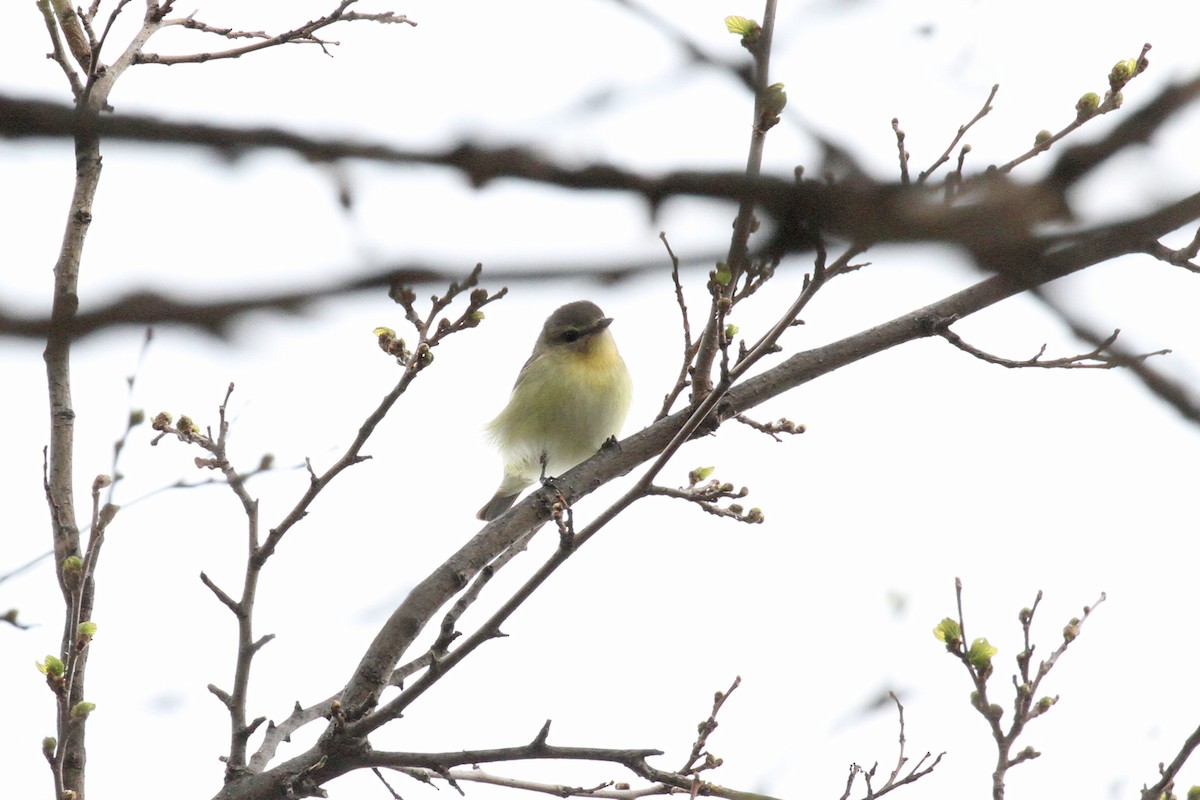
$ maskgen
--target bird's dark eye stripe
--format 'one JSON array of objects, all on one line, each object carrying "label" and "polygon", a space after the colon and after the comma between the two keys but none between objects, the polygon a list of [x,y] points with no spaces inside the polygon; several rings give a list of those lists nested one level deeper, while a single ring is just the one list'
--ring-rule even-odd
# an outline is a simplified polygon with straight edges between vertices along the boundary
[{"label": "bird's dark eye stripe", "polygon": [[561,336],[564,341],[571,342],[576,341],[580,335],[580,331],[573,329],[562,332]]}]

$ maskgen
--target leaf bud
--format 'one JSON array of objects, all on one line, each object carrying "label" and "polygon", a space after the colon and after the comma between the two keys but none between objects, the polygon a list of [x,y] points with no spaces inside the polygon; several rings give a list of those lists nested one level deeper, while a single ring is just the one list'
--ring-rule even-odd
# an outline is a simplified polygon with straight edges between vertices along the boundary
[{"label": "leaf bud", "polygon": [[70,716],[73,721],[81,721],[86,719],[95,708],[95,704],[87,701],[80,701],[73,706],[70,711]]},{"label": "leaf bud", "polygon": [[1083,119],[1092,116],[1096,111],[1100,104],[1100,96],[1093,92],[1088,92],[1080,97],[1075,107],[1077,112],[1077,117]]}]

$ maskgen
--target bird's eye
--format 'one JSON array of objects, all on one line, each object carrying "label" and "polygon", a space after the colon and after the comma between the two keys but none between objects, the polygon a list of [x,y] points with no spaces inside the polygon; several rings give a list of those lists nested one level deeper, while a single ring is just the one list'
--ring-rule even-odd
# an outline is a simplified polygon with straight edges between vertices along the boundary
[{"label": "bird's eye", "polygon": [[573,342],[579,339],[580,335],[580,331],[574,329],[570,329],[562,332],[562,339],[566,342]]}]

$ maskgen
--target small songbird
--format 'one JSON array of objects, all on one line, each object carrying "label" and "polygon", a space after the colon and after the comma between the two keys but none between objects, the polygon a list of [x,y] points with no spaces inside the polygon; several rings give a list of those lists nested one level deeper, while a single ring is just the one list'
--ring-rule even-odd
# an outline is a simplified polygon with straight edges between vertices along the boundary
[{"label": "small songbird", "polygon": [[522,490],[544,476],[559,476],[597,452],[605,441],[619,433],[628,412],[632,394],[631,378],[608,326],[613,322],[591,301],[578,301],[563,305],[548,317],[530,357],[520,371],[506,408],[487,426],[488,435],[501,452],[504,463],[504,476],[494,497],[478,511],[477,518],[490,521],[511,507]]}]

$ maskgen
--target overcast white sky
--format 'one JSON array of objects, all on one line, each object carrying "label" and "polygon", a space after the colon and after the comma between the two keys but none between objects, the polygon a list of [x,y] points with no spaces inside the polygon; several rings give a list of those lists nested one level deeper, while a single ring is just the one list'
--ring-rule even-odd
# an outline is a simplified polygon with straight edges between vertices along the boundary
[{"label": "overcast white sky", "polygon": [[[1009,797],[1132,797],[1200,721],[1195,471],[1200,434],[1118,371],[1008,371],[972,360],[939,340],[915,343],[842,370],[775,401],[756,415],[806,423],[808,433],[780,444],[741,428],[689,445],[662,479],[679,484],[699,464],[750,491],[767,524],[743,528],[662,499],[640,503],[572,560],[506,627],[511,637],[485,646],[376,741],[376,746],[425,751],[523,744],[551,717],[554,743],[664,748],[668,768],[682,761],[715,691],[744,676],[709,744],[727,762],[712,780],[783,797],[839,797],[850,762],[892,764],[896,731],[893,711],[860,711],[886,687],[905,698],[909,754],[948,751],[937,771],[905,794],[930,799],[986,796],[994,757],[983,721],[967,706],[968,680],[929,633],[954,608],[953,577],[964,578],[968,627],[1000,648],[994,682],[1001,695],[1020,643],[1016,612],[1046,591],[1035,629],[1044,654],[1057,646],[1062,624],[1106,590],[1108,599],[1044,687],[1062,702],[1023,739],[1045,755],[1010,772]],[[251,713],[279,718],[340,688],[378,625],[409,588],[478,529],[472,513],[492,491],[500,466],[480,430],[499,409],[546,313],[583,296],[605,308],[636,383],[628,434],[650,423],[676,371],[680,339],[659,230],[681,254],[715,252],[727,243],[732,210],[721,204],[671,201],[656,220],[624,196],[586,197],[501,181],[479,192],[445,171],[344,165],[355,205],[342,212],[330,173],[277,153],[227,162],[197,151],[111,144],[83,265],[84,307],[140,286],[188,297],[226,297],[269,286],[317,284],[387,263],[425,260],[459,268],[565,264],[644,258],[664,269],[610,288],[580,280],[515,285],[478,330],[452,338],[367,448],[374,458],[339,479],[271,560],[260,594],[258,632],[278,635],[257,660]],[[565,161],[606,160],[649,170],[738,167],[745,162],[750,98],[724,73],[694,67],[653,28],[611,2],[417,2],[388,7],[418,20],[419,27],[343,26],[331,59],[310,47],[281,48],[236,61],[130,70],[111,97],[118,110],[238,124],[269,124],[417,147],[443,147],[462,138],[534,143]],[[1130,108],[1199,69],[1194,12],[1177,2],[1093,3],[1073,12],[1024,0],[783,2],[771,78],[786,84],[792,113],[768,138],[769,169],[819,168],[812,131],[840,142],[879,178],[896,175],[891,119],[899,116],[917,169],[931,163],[998,82],[996,110],[969,134],[977,168],[1024,152],[1039,129],[1066,125],[1082,92],[1104,92],[1109,67],[1152,42],[1151,69],[1124,92]],[[133,435],[98,581],[97,634],[89,670],[90,789],[94,798],[211,794],[219,784],[227,718],[205,685],[230,683],[235,627],[197,578],[201,570],[232,588],[245,544],[236,501],[218,488],[142,496],[181,477],[196,478],[189,449]],[[233,380],[234,450],[247,468],[269,451],[282,463],[330,463],[399,374],[370,336],[378,324],[402,328],[402,313],[384,295],[324,302],[303,317],[250,316],[229,343],[163,328],[139,366],[141,330],[112,331],[81,342],[73,355],[80,488],[105,471],[129,407],[187,413],[206,425]],[[1200,387],[1197,276],[1132,257],[1056,284],[1059,301],[1141,349],[1173,348],[1160,367]],[[0,584],[0,611],[16,605],[32,631],[0,627],[6,797],[49,796],[51,785],[39,741],[53,731],[53,700],[32,664],[57,648],[61,605],[49,563]],[[68,144],[0,142],[0,303],[44,314],[74,170]],[[871,268],[834,282],[783,344],[789,352],[826,343],[966,287],[979,276],[947,249],[886,247],[870,251]],[[40,467],[48,427],[40,345],[0,342],[7,428],[0,485],[6,511],[0,575],[50,547]],[[1127,217],[1196,190],[1200,111],[1193,110],[1078,189],[1086,221]],[[0,92],[61,100],[69,98],[32,1],[0,8]],[[1015,298],[957,326],[973,344],[1013,357],[1086,351],[1033,301]],[[724,15],[762,16],[760,6],[695,0],[646,4],[717,56],[743,57]],[[212,24],[274,31],[324,12],[333,1],[247,3],[197,2],[198,17]],[[794,259],[736,321],[750,338],[794,297],[807,263]],[[264,523],[274,525],[304,488],[304,474],[292,471],[260,481]],[[505,570],[489,595],[494,603],[555,546],[547,539]],[[509,770],[579,785],[620,774],[556,765]],[[181,29],[153,41],[149,49],[176,53],[222,46]],[[332,797],[384,797],[372,777],[333,782]],[[620,481],[579,505],[582,520],[620,489]],[[685,275],[694,307],[700,306],[705,274]],[[430,788],[398,783],[405,798],[434,796]],[[1189,766],[1179,784],[1200,784],[1200,765]],[[1042,156],[1021,175],[1033,179],[1051,162]],[[1101,135],[1115,120],[1087,125],[1083,138]],[[138,369],[132,402],[124,378]]]}]

